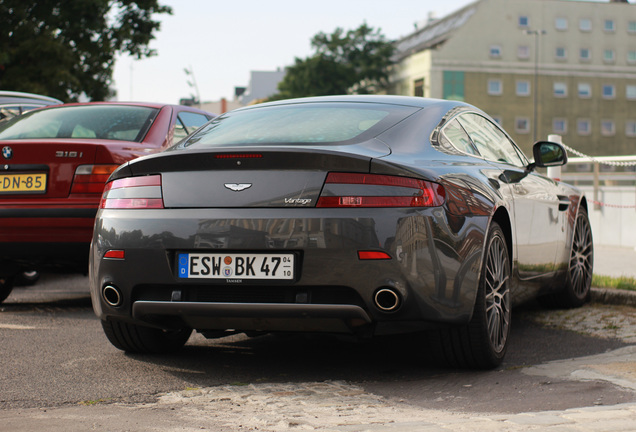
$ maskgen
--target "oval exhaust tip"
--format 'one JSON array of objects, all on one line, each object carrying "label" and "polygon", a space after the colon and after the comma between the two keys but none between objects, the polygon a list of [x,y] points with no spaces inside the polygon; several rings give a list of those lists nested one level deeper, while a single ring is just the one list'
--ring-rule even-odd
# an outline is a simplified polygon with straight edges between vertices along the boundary
[{"label": "oval exhaust tip", "polygon": [[111,306],[114,307],[120,306],[122,303],[122,297],[121,293],[118,288],[111,285],[108,285],[103,288],[102,293],[103,298],[106,303]]},{"label": "oval exhaust tip", "polygon": [[399,308],[401,301],[400,296],[394,289],[388,288],[380,288],[375,294],[374,298],[374,302],[377,308],[385,312],[391,312],[395,311]]}]

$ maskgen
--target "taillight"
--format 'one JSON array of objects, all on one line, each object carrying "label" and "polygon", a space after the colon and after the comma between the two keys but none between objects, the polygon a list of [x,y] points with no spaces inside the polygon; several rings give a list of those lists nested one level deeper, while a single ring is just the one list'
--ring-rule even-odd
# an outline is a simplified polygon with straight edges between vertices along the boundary
[{"label": "taillight", "polygon": [[163,203],[161,187],[161,175],[149,175],[151,176],[130,177],[118,179],[110,182],[106,184],[100,205],[101,209],[157,209],[164,208]]},{"label": "taillight", "polygon": [[110,164],[108,165],[82,165],[78,166],[75,172],[71,189],[71,194],[100,194],[103,192],[104,186],[110,175],[118,166]]},{"label": "taillight", "polygon": [[316,207],[343,207],[347,208],[366,207],[434,207],[443,205],[445,200],[445,192],[444,187],[436,183],[413,178],[385,175],[350,173],[329,173]]}]

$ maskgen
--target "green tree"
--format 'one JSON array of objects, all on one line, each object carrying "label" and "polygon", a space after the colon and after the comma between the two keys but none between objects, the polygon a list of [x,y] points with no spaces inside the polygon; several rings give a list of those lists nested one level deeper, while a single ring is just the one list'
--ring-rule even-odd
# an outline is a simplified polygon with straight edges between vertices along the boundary
[{"label": "green tree", "polygon": [[153,14],[172,13],[171,8],[159,5],[157,0],[0,0],[0,88],[6,90],[23,91],[44,94],[66,101],[75,101],[83,92],[90,100],[104,100],[114,95],[111,87],[115,56],[119,53],[127,53],[138,58],[151,56],[156,53],[148,46],[161,24],[151,18]]},{"label": "green tree", "polygon": [[315,50],[315,54],[305,59],[296,58],[293,66],[288,67],[284,78],[279,84],[279,94],[274,97],[278,99],[322,95],[329,95],[353,93],[362,94],[376,93],[387,86],[388,78],[388,71],[394,51],[394,46],[380,31],[363,24],[358,29],[346,31],[338,27],[332,34],[319,33],[312,38],[311,45]]}]

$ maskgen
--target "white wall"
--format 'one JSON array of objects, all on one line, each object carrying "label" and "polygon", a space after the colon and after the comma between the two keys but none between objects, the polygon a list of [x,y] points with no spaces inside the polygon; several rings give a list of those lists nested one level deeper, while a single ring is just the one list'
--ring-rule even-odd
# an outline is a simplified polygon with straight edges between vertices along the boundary
[{"label": "white wall", "polygon": [[[602,245],[636,248],[636,207],[636,187],[600,186],[598,201],[609,205],[602,206],[597,210],[592,202],[594,195],[593,186],[580,186],[579,188],[584,191],[587,198],[593,235],[595,244]],[[625,208],[607,206],[626,206]]]}]

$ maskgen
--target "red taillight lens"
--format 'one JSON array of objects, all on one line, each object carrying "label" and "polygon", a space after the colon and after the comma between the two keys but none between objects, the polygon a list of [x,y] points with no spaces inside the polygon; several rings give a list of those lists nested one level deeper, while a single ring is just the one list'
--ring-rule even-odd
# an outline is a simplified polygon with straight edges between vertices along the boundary
[{"label": "red taillight lens", "polygon": [[106,184],[100,205],[101,209],[157,209],[164,208],[163,203],[161,187],[161,175],[152,175],[150,176],[124,178],[115,180]]},{"label": "red taillight lens", "polygon": [[377,251],[358,251],[358,256],[360,260],[387,260],[391,259],[391,256],[385,252]]},{"label": "red taillight lens", "polygon": [[443,205],[445,200],[445,189],[439,184],[418,179],[397,176],[351,173],[329,173],[325,182],[325,187],[317,203],[317,207],[341,207],[345,208],[368,207],[434,207]]},{"label": "red taillight lens", "polygon": [[110,175],[118,166],[110,164],[108,165],[82,165],[78,166],[75,172],[71,189],[71,194],[100,194],[104,191],[104,186]]}]

